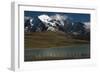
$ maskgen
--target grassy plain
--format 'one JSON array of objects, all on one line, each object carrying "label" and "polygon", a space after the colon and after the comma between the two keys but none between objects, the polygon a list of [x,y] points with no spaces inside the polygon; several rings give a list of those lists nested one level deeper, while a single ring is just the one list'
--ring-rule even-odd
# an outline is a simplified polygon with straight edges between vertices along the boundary
[{"label": "grassy plain", "polygon": [[24,37],[25,35],[24,40],[24,44],[25,46],[23,47],[28,48],[48,48],[61,47],[72,46],[76,44],[85,44],[86,42],[86,44],[90,42],[86,40],[74,39],[69,35],[62,32],[53,32],[47,31],[45,32],[25,32]]}]

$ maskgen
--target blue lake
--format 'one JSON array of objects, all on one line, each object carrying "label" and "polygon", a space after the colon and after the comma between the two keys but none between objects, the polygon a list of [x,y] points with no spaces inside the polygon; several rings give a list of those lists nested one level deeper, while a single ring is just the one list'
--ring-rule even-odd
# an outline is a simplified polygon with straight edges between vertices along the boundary
[{"label": "blue lake", "polygon": [[74,45],[65,47],[53,48],[25,48],[24,53],[24,61],[34,61],[49,60],[58,60],[62,59],[60,60],[65,59],[79,59],[90,58],[90,44],[78,44]]}]

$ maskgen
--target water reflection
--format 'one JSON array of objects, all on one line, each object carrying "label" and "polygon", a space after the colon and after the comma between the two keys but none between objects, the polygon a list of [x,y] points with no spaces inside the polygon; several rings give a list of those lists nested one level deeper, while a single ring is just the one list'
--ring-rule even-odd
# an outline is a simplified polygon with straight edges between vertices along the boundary
[{"label": "water reflection", "polygon": [[23,60],[28,61],[32,61],[45,60],[49,60],[64,59],[76,59],[85,58],[89,58],[90,56],[90,49],[89,44],[81,44],[83,45],[79,45],[72,47],[73,46],[69,47],[64,48],[66,47],[62,48],[51,48],[37,49],[31,49],[33,48],[29,49],[30,48],[25,49],[25,54],[24,58],[26,58]]}]

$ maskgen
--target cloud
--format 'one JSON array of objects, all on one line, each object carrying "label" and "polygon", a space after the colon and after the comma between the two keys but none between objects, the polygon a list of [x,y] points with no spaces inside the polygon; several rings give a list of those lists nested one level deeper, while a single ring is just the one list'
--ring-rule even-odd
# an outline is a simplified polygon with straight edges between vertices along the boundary
[{"label": "cloud", "polygon": [[85,26],[84,24],[85,29],[90,29],[90,22],[84,22]]},{"label": "cloud", "polygon": [[69,17],[67,16],[66,16],[59,14],[55,14],[57,15],[52,15],[51,17],[52,19],[61,20],[65,20]]},{"label": "cloud", "polygon": [[25,16],[24,15],[24,20],[35,19],[33,17]]},{"label": "cloud", "polygon": [[64,20],[66,20],[70,17],[64,15],[58,14],[50,16],[51,18],[55,20],[60,21],[60,25],[64,26]]},{"label": "cloud", "polygon": [[85,30],[85,31],[90,32],[90,22],[84,22],[85,26],[84,24]]}]

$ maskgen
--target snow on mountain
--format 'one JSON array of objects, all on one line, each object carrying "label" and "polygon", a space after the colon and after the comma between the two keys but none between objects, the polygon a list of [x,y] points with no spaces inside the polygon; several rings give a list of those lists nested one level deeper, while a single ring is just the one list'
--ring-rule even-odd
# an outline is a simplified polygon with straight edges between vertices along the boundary
[{"label": "snow on mountain", "polygon": [[54,20],[59,21],[59,25],[65,26],[64,25],[64,20],[66,20],[66,16],[58,14],[51,16],[52,20]]},{"label": "snow on mountain", "polygon": [[44,23],[44,25],[47,27],[47,31],[56,31],[57,29],[56,30],[57,25],[56,24],[57,22],[53,20],[55,19],[53,19],[47,15],[41,15],[37,17]]},{"label": "snow on mountain", "polygon": [[[34,32],[49,31],[62,31],[68,33],[70,33],[74,35],[83,35],[87,33],[88,32],[90,32],[90,23],[88,22],[82,22],[84,23],[80,22],[73,22],[69,20],[71,19],[67,16],[62,15],[58,14],[56,14],[51,16],[45,15],[47,14],[43,14],[38,16],[36,16],[38,17],[34,19],[31,17],[25,17],[25,31],[29,31],[30,33],[30,31]],[[33,23],[34,20],[35,23]]]},{"label": "snow on mountain", "polygon": [[44,14],[37,17],[43,22],[47,23],[52,19],[47,15]]},{"label": "snow on mountain", "polygon": [[33,23],[32,23],[34,19],[31,17],[24,17],[24,22],[25,20],[24,24],[24,28],[25,32],[27,32],[31,30],[34,25]]},{"label": "snow on mountain", "polygon": [[[64,26],[65,27],[64,25],[69,24],[68,23],[69,20],[67,19],[70,17],[59,14],[57,14],[50,16],[44,14],[39,16],[38,17],[43,24],[44,22],[44,24],[47,28],[47,30],[51,31],[49,30],[53,31],[54,30],[55,31],[60,30],[64,30]],[[65,24],[65,20],[67,23]]]}]

